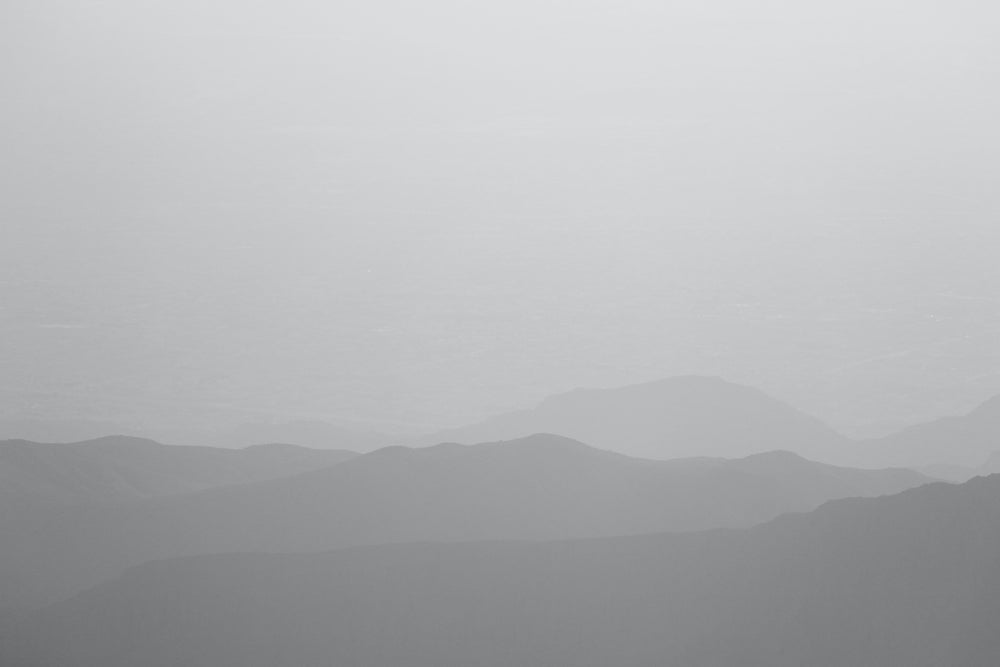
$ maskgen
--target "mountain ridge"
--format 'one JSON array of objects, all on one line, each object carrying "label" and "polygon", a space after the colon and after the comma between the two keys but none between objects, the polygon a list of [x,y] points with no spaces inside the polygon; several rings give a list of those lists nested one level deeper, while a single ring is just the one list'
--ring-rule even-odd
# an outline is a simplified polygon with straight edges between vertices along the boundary
[{"label": "mountain ridge", "polygon": [[538,432],[558,433],[602,448],[633,456],[662,459],[696,456],[736,456],[776,449],[793,449],[808,455],[831,455],[850,441],[817,418],[800,411],[756,389],[710,376],[680,376],[661,380],[609,389],[579,389],[546,398],[533,408],[499,415],[475,424],[424,436],[408,441],[414,444],[431,444],[437,441],[480,442],[510,439]]},{"label": "mountain ridge", "polygon": [[0,530],[9,538],[0,543],[0,594],[24,607],[63,597],[118,573],[123,567],[146,560],[203,553],[254,551],[273,552],[314,551],[354,545],[422,541],[464,541],[472,539],[551,539],[751,525],[785,512],[811,509],[828,499],[850,495],[881,495],[928,482],[929,478],[908,470],[869,471],[844,469],[786,456],[697,464],[642,460],[596,449],[560,436],[541,435],[510,443],[411,449],[395,447],[294,476],[210,489],[173,497],[149,498],[113,507],[50,508],[29,502],[0,514]]},{"label": "mountain ridge", "polygon": [[41,497],[60,502],[123,502],[152,497],[185,494],[217,487],[278,478],[347,461],[358,454],[342,450],[314,450],[293,445],[265,445],[238,450],[198,446],[165,445],[150,439],[127,436],[106,436],[74,443],[41,443],[22,440],[0,441],[0,495]]}]

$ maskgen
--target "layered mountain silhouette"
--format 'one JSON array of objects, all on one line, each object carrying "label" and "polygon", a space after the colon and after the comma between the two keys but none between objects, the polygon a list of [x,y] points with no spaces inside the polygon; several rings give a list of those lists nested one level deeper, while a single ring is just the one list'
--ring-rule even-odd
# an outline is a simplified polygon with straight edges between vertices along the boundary
[{"label": "layered mountain silhouette", "polygon": [[[966,415],[949,417],[913,426],[883,438],[856,440],[844,437],[818,419],[753,388],[712,377],[685,376],[611,389],[580,389],[547,398],[535,408],[499,415],[476,424],[416,437],[403,437],[354,430],[323,422],[310,421],[248,424],[221,431],[165,431],[158,436],[164,441],[222,447],[238,447],[275,442],[290,443],[312,448],[369,451],[397,442],[421,447],[450,441],[466,444],[516,439],[536,433],[556,433],[627,455],[661,460],[700,456],[736,458],[773,450],[793,451],[808,458],[834,464],[867,468],[912,467],[946,479],[965,481],[1000,445],[1000,396],[986,402]],[[46,424],[42,422],[9,422],[14,432],[48,433],[101,432],[101,423],[91,422]]]},{"label": "layered mountain silhouette", "polygon": [[231,486],[183,496],[151,499],[115,506],[52,507],[45,503],[9,503],[0,514],[0,595],[9,606],[26,607],[57,600],[119,574],[125,568],[149,560],[188,555],[234,552],[300,552],[395,542],[590,537],[756,525],[784,512],[807,511],[832,498],[892,493],[930,481],[912,470],[852,470],[815,463],[782,451],[736,460],[697,459],[667,462],[637,459],[599,450],[562,436],[536,435],[524,439],[474,446],[451,444],[415,449],[391,447],[329,467],[283,479]]},{"label": "layered mountain silhouette", "polygon": [[316,450],[290,445],[270,444],[235,450],[214,448],[164,445],[151,440],[121,436],[110,436],[88,441],[68,444],[31,442],[18,440],[0,442],[0,499],[23,497],[66,502],[118,502],[150,497],[183,494],[221,486],[279,478],[340,463],[356,456],[355,452],[340,450]]},{"label": "layered mountain silhouette", "polygon": [[511,439],[539,432],[556,433],[629,455],[661,459],[697,456],[739,457],[778,449],[794,451],[811,458],[834,457],[849,441],[816,418],[808,415],[755,389],[713,377],[684,376],[612,389],[581,389],[548,398],[534,409],[500,415],[475,425],[433,434],[418,441],[430,444],[443,441],[469,443]]},{"label": "layered mountain silhouette", "polygon": [[1000,475],[956,485],[931,484],[886,498],[833,501],[811,513],[788,515],[751,529],[574,541],[391,545],[304,555],[229,555],[173,560],[142,565],[108,584],[41,611],[8,632],[6,663],[25,667],[114,667],[186,665],[192,667],[352,666],[445,667],[533,665],[552,667],[648,667],[667,665],[690,667],[992,667],[1000,662]]},{"label": "layered mountain silhouette", "polygon": [[581,389],[548,398],[535,408],[496,416],[480,423],[419,438],[413,442],[429,444],[445,440],[468,443],[520,437],[533,432],[552,432],[572,437],[603,448],[632,455],[661,459],[691,456],[737,457],[778,449],[792,451],[814,460],[840,465],[869,468],[911,467],[945,479],[964,481],[976,473],[985,460],[1000,447],[1000,397],[993,398],[966,415],[949,417],[913,426],[883,438],[855,440],[842,435],[819,420],[755,389],[712,377],[685,376],[611,389]]}]

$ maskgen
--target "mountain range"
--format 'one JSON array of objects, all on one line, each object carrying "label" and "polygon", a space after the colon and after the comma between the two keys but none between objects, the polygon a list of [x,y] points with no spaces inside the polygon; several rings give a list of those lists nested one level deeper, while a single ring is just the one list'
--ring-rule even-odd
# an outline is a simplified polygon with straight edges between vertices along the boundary
[{"label": "mountain range", "polygon": [[[661,459],[691,456],[739,457],[776,449],[792,451],[809,458],[836,464],[869,468],[947,466],[976,469],[1000,447],[1000,396],[987,401],[966,415],[946,417],[913,426],[885,437],[854,440],[840,434],[820,420],[756,389],[714,377],[684,376],[612,389],[583,389],[550,397],[534,408],[500,415],[470,426],[439,432],[413,441],[419,444],[451,440],[467,443],[516,438],[537,432],[559,433],[602,448],[638,456]],[[959,469],[943,473],[950,478],[968,479]]]},{"label": "mountain range", "polygon": [[757,528],[567,541],[389,545],[302,555],[229,555],[171,560],[140,565],[112,582],[35,613],[9,631],[6,662],[24,667],[168,667],[364,666],[397,667],[499,667],[509,665],[545,665],[549,667],[648,667],[667,665],[682,667],[993,667],[1000,659],[1000,475],[956,485],[930,484],[889,497],[833,501],[810,513],[785,515]]},{"label": "mountain range", "polygon": [[[478,423],[417,436],[398,436],[353,430],[321,422],[296,422],[244,425],[226,430],[210,431],[171,430],[156,434],[159,440],[173,443],[234,447],[281,442],[316,448],[371,451],[390,444],[425,446],[448,442],[469,444],[522,438],[537,433],[557,433],[603,449],[638,457],[664,460],[700,456],[736,458],[774,450],[789,450],[814,460],[853,467],[914,467],[948,479],[967,480],[1000,446],[1000,396],[985,402],[966,415],[951,416],[916,425],[882,438],[854,439],[842,435],[815,416],[809,415],[755,388],[709,376],[683,376],[611,389],[580,389],[549,397],[533,408],[498,415]],[[70,433],[64,428],[34,422],[14,428],[15,433]],[[87,422],[81,432],[94,433],[113,426]]]},{"label": "mountain range", "polygon": [[470,443],[512,439],[539,432],[557,433],[603,448],[634,456],[663,459],[697,456],[740,457],[764,451],[787,449],[810,457],[835,452],[849,441],[821,421],[755,389],[713,377],[682,376],[653,382],[610,389],[582,389],[550,397],[533,409],[504,414],[467,427],[439,432],[420,438],[415,442],[433,443],[447,441]]},{"label": "mountain range", "polygon": [[600,450],[557,435],[538,435],[513,441],[469,446],[449,444],[417,449],[391,447],[313,471],[279,479],[227,486],[176,496],[149,498],[121,504],[54,504],[23,497],[0,508],[0,596],[9,607],[32,607],[77,593],[141,562],[178,556],[232,552],[304,552],[383,543],[507,539],[557,539],[750,526],[787,512],[808,511],[833,498],[889,494],[928,482],[929,478],[909,470],[852,470],[812,462],[787,452],[766,453],[736,460],[701,458],[676,461],[642,460]]},{"label": "mountain range", "polygon": [[292,445],[270,444],[253,446],[243,449],[229,449],[195,446],[168,446],[146,439],[122,436],[109,436],[77,443],[42,443],[19,440],[0,441],[0,498],[28,497],[65,502],[113,502],[194,492],[216,487],[283,477],[335,464],[356,456],[355,452],[340,450],[318,450]]},{"label": "mountain range", "polygon": [[[936,420],[878,440],[853,440],[757,390],[713,378],[685,377],[611,390],[582,390],[551,398],[533,409],[366,453],[275,444],[232,448],[170,445],[121,435],[68,444],[0,441],[0,664],[40,667],[343,665],[347,667],[560,666],[814,667],[988,667],[1000,659],[992,630],[1000,620],[1000,474],[960,484],[935,483],[934,475],[957,480],[995,471],[1000,400],[989,401],[967,415]],[[552,433],[521,432],[551,427],[588,439]]]}]

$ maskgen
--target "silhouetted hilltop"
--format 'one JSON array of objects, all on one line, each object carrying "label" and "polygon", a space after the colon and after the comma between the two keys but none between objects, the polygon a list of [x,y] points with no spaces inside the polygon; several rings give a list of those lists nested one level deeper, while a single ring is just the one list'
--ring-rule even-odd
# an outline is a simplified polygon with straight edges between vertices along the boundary
[{"label": "silhouetted hilltop", "polygon": [[755,525],[784,512],[809,510],[834,497],[891,493],[929,481],[925,476],[906,470],[870,471],[840,469],[785,455],[695,464],[636,459],[593,448],[562,436],[536,435],[520,440],[472,446],[447,444],[425,449],[387,448],[333,466],[291,477],[108,508],[51,509],[33,504],[12,508],[0,518],[0,594],[24,607],[79,591],[142,561],[184,555],[230,552],[291,552],[406,541],[461,541],[485,539],[555,539]]},{"label": "silhouetted hilltop", "polygon": [[289,445],[267,445],[240,450],[164,445],[151,440],[124,436],[108,436],[88,441],[65,444],[41,443],[18,440],[0,442],[0,498],[23,497],[68,502],[117,502],[149,497],[188,493],[220,486],[284,477],[342,462],[357,454],[341,450],[315,450]]},{"label": "silhouetted hilltop", "polygon": [[848,441],[820,421],[768,396],[761,391],[712,377],[685,376],[613,389],[582,389],[548,398],[533,409],[502,415],[471,426],[446,431],[422,438],[418,442],[454,441],[466,443],[517,438],[536,432],[557,433],[607,449],[635,456],[663,459],[698,456],[737,457],[768,450],[785,449],[815,457],[835,452]]},{"label": "silhouetted hilltop", "polygon": [[228,555],[166,561],[139,566],[115,581],[36,614],[17,631],[21,644],[7,658],[24,667],[130,667],[135,664],[234,667],[377,665],[381,667],[466,667],[470,665],[540,665],[566,667],[682,665],[686,667],[942,667],[992,667],[1000,662],[1000,559],[1000,475],[959,485],[933,484],[886,498],[834,501],[809,514],[788,515],[750,530],[658,535],[566,542],[395,545],[308,555]]}]

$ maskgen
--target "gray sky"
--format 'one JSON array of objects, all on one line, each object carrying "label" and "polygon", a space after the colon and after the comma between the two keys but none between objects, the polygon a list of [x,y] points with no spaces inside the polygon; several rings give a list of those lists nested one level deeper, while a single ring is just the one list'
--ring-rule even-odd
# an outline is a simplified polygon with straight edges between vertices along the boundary
[{"label": "gray sky", "polygon": [[325,417],[411,430],[457,424],[579,385],[615,385],[689,372],[718,373],[763,387],[852,429],[883,428],[973,404],[1000,389],[1000,269],[996,268],[1000,91],[999,9],[981,1],[699,2],[514,0],[510,2],[6,0],[0,12],[2,231],[0,257],[0,416],[94,417],[157,425],[191,425],[262,418]]}]

